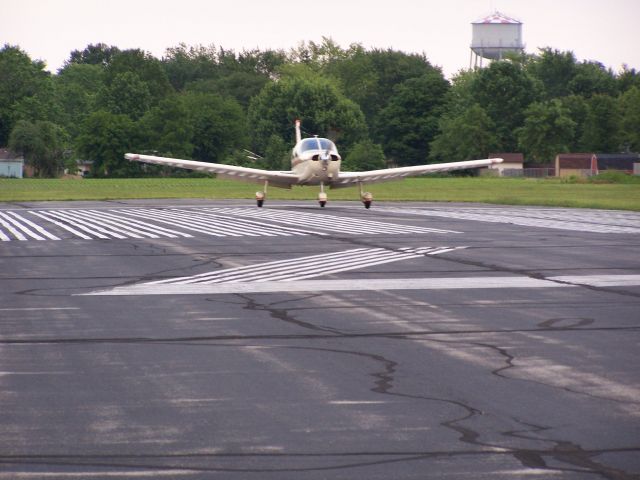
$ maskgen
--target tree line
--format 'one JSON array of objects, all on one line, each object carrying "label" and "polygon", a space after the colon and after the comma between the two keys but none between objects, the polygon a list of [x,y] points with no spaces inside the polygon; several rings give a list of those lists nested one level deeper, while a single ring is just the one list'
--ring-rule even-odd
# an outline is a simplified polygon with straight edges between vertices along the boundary
[{"label": "tree line", "polygon": [[[303,128],[310,134],[323,135],[338,141],[346,169],[364,169],[483,158],[491,152],[523,152],[528,162],[550,163],[557,153],[575,151],[610,153],[640,150],[640,72],[626,67],[616,73],[595,61],[578,62],[573,53],[544,48],[534,55],[513,56],[478,70],[461,71],[449,82],[424,54],[406,53],[390,49],[367,49],[356,43],[344,49],[326,37],[321,43],[307,42],[289,50],[247,50],[240,52],[214,47],[181,45],[167,49],[161,60],[139,49],[122,50],[101,43],[74,51],[56,74],[47,73],[44,62],[32,59],[17,46],[5,45],[0,51],[0,143],[23,155],[39,176],[56,176],[67,165],[74,169],[76,159],[93,160],[93,176],[130,176],[159,174],[163,169],[124,161],[123,154],[127,151],[277,169],[288,169],[288,153],[294,140],[293,119],[303,118]],[[248,156],[245,149],[259,154]]]}]

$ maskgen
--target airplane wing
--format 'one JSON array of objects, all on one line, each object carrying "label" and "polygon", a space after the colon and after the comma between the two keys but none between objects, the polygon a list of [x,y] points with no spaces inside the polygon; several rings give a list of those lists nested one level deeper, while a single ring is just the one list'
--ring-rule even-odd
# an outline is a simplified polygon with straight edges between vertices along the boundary
[{"label": "airplane wing", "polygon": [[286,188],[290,188],[299,181],[298,176],[291,172],[274,171],[229,165],[180,159],[161,157],[130,153],[126,153],[125,158],[130,161],[135,161],[174,167],[178,167],[192,170],[215,173],[220,178],[227,178],[250,182],[261,183],[268,181],[270,185]]},{"label": "airplane wing", "polygon": [[360,183],[377,183],[430,173],[434,173],[465,169],[485,167],[495,164],[502,163],[504,159],[497,158],[487,159],[425,165],[402,167],[359,172],[340,172],[339,177],[331,182],[331,187],[334,188],[348,187]]}]

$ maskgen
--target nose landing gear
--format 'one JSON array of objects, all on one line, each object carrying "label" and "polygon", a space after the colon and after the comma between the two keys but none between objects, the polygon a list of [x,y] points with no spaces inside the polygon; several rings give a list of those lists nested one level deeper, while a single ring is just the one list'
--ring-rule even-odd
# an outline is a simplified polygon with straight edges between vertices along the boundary
[{"label": "nose landing gear", "polygon": [[324,183],[322,182],[320,183],[320,187],[321,191],[318,195],[318,199],[320,207],[323,208],[325,207],[328,198],[326,193],[324,191]]}]

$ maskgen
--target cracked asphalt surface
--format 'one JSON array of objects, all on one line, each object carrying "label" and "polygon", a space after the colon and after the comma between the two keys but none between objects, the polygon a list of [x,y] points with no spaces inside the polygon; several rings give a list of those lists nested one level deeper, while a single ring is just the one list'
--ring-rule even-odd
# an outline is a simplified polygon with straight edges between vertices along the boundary
[{"label": "cracked asphalt surface", "polygon": [[[568,275],[640,274],[640,235],[629,233],[598,233],[404,214],[400,203],[391,212],[338,201],[322,211],[310,202],[271,202],[267,208],[349,217],[462,232],[450,233],[268,237],[211,237],[105,240],[16,241],[0,243],[0,478],[72,478],[441,479],[447,478],[640,479],[640,357],[640,286],[519,289],[400,290],[246,293],[210,295],[82,296],[96,290],[359,247],[397,248],[433,246],[467,246],[462,250],[325,275],[331,279],[463,278],[512,275],[540,278]],[[75,208],[244,205],[236,201],[73,202]],[[63,203],[0,206],[20,210]],[[411,203],[413,209],[434,205]]]}]

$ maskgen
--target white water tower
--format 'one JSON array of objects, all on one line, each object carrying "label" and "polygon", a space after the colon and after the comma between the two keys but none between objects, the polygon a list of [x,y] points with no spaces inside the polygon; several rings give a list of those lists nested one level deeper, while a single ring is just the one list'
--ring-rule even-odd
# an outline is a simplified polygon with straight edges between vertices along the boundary
[{"label": "white water tower", "polygon": [[524,45],[522,39],[522,22],[496,11],[492,14],[472,22],[472,37],[470,67],[482,67],[482,59],[501,60],[507,52],[523,53],[524,49]]}]

